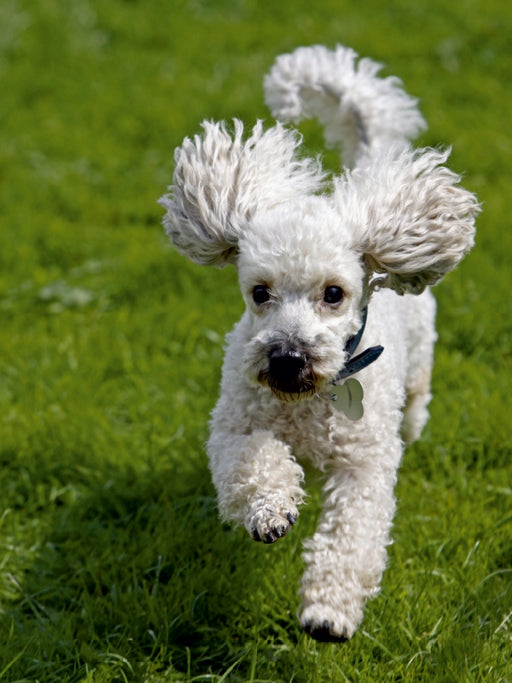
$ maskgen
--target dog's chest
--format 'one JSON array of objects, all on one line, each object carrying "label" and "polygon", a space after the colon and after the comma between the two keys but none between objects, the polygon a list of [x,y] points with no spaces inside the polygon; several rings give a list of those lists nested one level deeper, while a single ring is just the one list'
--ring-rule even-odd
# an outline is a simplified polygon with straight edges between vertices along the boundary
[{"label": "dog's chest", "polygon": [[261,405],[260,419],[260,428],[271,430],[276,438],[281,440],[290,446],[294,455],[299,459],[308,459],[314,466],[321,467],[333,459],[348,458],[350,451],[350,445],[354,440],[360,428],[333,410],[329,402],[318,398],[291,404],[284,403],[272,397]]}]

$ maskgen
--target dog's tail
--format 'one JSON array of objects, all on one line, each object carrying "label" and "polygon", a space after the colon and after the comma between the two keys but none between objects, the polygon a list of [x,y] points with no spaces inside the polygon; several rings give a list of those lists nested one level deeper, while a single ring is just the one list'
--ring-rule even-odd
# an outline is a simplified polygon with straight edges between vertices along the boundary
[{"label": "dog's tail", "polygon": [[327,146],[341,146],[344,166],[351,168],[378,149],[389,146],[404,146],[426,128],[426,124],[418,109],[417,100],[404,91],[400,80],[396,77],[378,78],[381,65],[367,58],[357,61],[358,55],[351,49],[339,46],[333,52],[322,46],[300,47],[292,53],[279,56],[264,81],[266,102],[275,117],[284,122],[295,122],[307,118],[316,118],[324,127],[324,134]]}]

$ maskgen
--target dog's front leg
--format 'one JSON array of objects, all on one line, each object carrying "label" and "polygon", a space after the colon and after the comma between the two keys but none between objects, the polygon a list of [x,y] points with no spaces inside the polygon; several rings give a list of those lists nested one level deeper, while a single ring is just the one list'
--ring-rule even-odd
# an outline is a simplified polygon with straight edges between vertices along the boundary
[{"label": "dog's front leg", "polygon": [[302,469],[293,458],[287,445],[273,436],[272,432],[260,430],[253,432],[249,435],[242,435],[213,429],[208,444],[208,452],[213,481],[217,491],[219,510],[222,517],[227,520],[243,524],[255,540],[271,543],[285,535],[298,518],[298,507],[304,495],[301,485],[304,477]]},{"label": "dog's front leg", "polygon": [[301,588],[302,602],[301,625],[310,635],[318,640],[333,642],[346,640],[351,637],[362,619],[364,606],[367,599],[377,594],[387,555],[386,550],[395,507],[393,488],[396,468],[390,465],[390,459],[398,463],[400,446],[397,441],[395,458],[389,458],[387,467],[373,457],[355,464],[347,464],[334,467],[325,486],[326,498],[316,533],[305,544],[304,559],[307,565]]}]

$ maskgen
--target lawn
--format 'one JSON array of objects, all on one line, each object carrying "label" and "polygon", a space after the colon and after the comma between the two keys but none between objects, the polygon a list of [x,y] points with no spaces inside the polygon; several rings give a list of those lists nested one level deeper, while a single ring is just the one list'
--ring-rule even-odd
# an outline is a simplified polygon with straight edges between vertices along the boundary
[{"label": "lawn", "polygon": [[[340,681],[512,681],[512,480],[510,412],[512,325],[512,225],[507,201],[512,175],[510,116],[512,109],[512,7],[501,0],[369,0],[357,3],[343,0],[185,0],[2,0],[0,7],[0,493],[0,681],[45,683],[170,682],[336,683]],[[419,100],[429,128],[420,145],[453,145],[451,164],[482,202],[476,247],[460,268],[437,287],[439,334],[430,422],[421,441],[406,451],[397,489],[398,504],[389,563],[380,596],[369,604],[361,630],[344,646],[317,644],[302,633],[296,619],[303,539],[313,531],[319,504],[318,486],[312,477],[309,501],[292,533],[273,547],[253,543],[244,531],[220,523],[204,450],[209,412],[217,397],[224,336],[243,308],[233,269],[219,271],[191,265],[172,251],[160,226],[162,211],[156,202],[172,179],[173,149],[206,118],[270,119],[263,103],[261,81],[277,54],[312,43],[345,44],[385,64]],[[304,126],[311,151],[322,151],[319,130]]]}]

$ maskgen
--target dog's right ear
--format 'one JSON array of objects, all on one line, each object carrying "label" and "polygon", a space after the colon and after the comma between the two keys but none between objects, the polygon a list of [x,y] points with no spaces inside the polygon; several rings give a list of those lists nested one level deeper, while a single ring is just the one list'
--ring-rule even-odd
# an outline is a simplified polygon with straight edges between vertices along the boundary
[{"label": "dog's right ear", "polygon": [[324,175],[319,162],[311,159],[298,159],[295,152],[302,142],[298,133],[285,129],[280,123],[264,132],[261,120],[256,124],[247,140],[243,140],[243,123],[235,119],[233,135],[229,133],[224,123],[203,122],[204,135],[185,140],[175,153],[176,165],[173,178],[173,184],[159,202],[167,211],[163,221],[167,233],[178,251],[196,263],[221,267],[236,260],[239,237],[257,211],[270,209],[291,199],[316,192],[322,184]]}]

